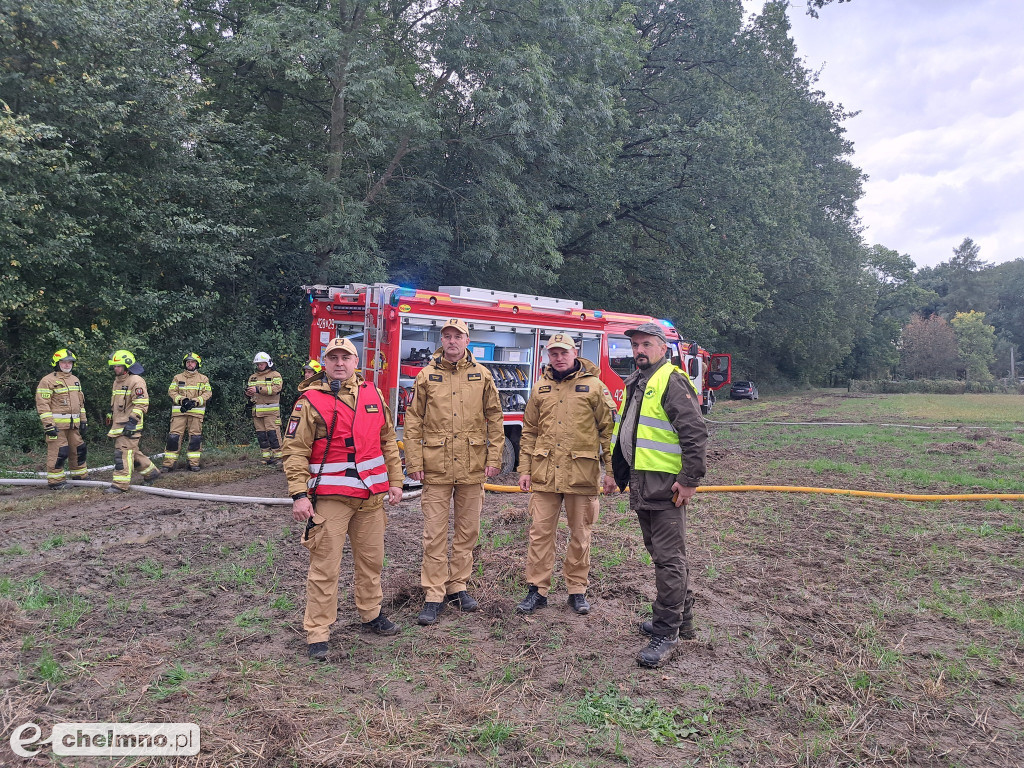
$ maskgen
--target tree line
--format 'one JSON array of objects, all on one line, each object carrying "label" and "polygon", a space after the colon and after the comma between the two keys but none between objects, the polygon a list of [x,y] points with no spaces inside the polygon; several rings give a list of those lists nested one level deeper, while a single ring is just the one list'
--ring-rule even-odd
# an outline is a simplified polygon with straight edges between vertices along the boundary
[{"label": "tree line", "polygon": [[11,418],[30,411],[32,390],[55,348],[72,347],[96,410],[106,398],[106,356],[117,347],[135,351],[162,387],[187,351],[198,351],[220,395],[211,406],[210,421],[232,437],[253,352],[263,348],[285,366],[299,366],[307,343],[303,284],[388,281],[420,287],[466,284],[573,297],[593,306],[665,316],[709,348],[733,352],[743,374],[796,383],[815,383],[882,372],[912,311],[940,314],[969,305],[987,314],[1005,340],[1021,338],[1013,310],[983,307],[987,269],[914,272],[910,258],[862,241],[855,209],[863,181],[842,125],[848,114],[818,91],[790,36],[785,2],[772,2],[754,19],[745,21],[739,0],[551,0],[137,0],[0,0],[0,240],[5,266],[0,288],[0,394]]}]

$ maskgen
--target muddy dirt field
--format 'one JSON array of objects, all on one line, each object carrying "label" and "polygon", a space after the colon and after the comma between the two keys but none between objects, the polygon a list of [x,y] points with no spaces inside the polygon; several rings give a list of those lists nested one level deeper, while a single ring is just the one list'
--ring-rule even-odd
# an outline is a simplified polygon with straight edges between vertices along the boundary
[{"label": "muddy dirt field", "polygon": [[[650,614],[654,571],[623,495],[604,499],[593,545],[589,617],[574,616],[558,579],[547,610],[519,617],[513,607],[525,593],[526,494],[487,494],[472,591],[483,607],[476,615],[447,611],[436,627],[418,628],[421,519],[415,499],[390,508],[386,541],[385,612],[404,627],[395,639],[363,634],[351,599],[351,559],[343,562],[339,616],[327,665],[307,661],[302,616],[307,558],[288,507],[187,501],[136,494],[112,498],[92,489],[57,493],[0,487],[0,649],[2,765],[166,765],[164,759],[57,758],[44,747],[38,758],[18,759],[6,743],[12,728],[31,720],[48,730],[61,721],[195,722],[201,728],[202,752],[177,764],[203,766],[768,766],[1020,766],[1024,754],[1024,501],[926,503],[820,495],[700,493],[691,508],[688,539],[698,632],[662,670],[640,670],[633,658],[644,643],[635,626]],[[711,427],[708,485],[752,483],[943,493],[1024,491],[1024,433],[1020,426],[911,433],[894,428]],[[249,496],[284,496],[281,471],[235,460],[161,478],[158,486]],[[816,419],[828,402],[806,394],[767,412],[724,403],[716,417]],[[564,553],[568,531],[559,531],[559,553]]]}]

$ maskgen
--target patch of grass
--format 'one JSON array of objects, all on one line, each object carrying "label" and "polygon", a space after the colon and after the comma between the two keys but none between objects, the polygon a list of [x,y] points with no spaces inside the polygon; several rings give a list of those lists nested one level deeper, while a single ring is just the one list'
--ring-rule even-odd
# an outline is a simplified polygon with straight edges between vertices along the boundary
[{"label": "patch of grass", "polygon": [[515,733],[516,729],[512,723],[494,718],[474,727],[470,733],[470,739],[482,747],[495,749],[506,741]]},{"label": "patch of grass", "polygon": [[686,717],[677,707],[669,710],[660,707],[652,700],[636,701],[618,691],[614,686],[610,685],[602,692],[588,691],[574,706],[573,714],[577,720],[590,727],[606,729],[614,726],[631,732],[645,732],[655,744],[676,744],[683,740],[695,738],[702,728],[711,725],[711,711],[707,708]]},{"label": "patch of grass", "polygon": [[63,546],[67,541],[66,537],[62,534],[58,534],[53,536],[52,536],[40,544],[39,549],[42,552]]},{"label": "patch of grass", "polygon": [[158,679],[150,686],[150,693],[155,700],[161,701],[180,692],[188,692],[184,686],[187,681],[198,677],[197,673],[190,672],[179,663],[175,663],[172,667],[162,673]]},{"label": "patch of grass", "polygon": [[35,668],[35,673],[37,677],[51,684],[56,685],[62,682],[67,676],[60,664],[53,656],[50,650],[46,650],[37,662]]},{"label": "patch of grass", "polygon": [[150,579],[158,580],[164,577],[163,565],[151,558],[146,558],[148,559],[139,564],[138,569]]},{"label": "patch of grass", "polygon": [[800,466],[804,466],[810,469],[817,474],[830,473],[853,474],[858,471],[856,466],[847,462],[839,462],[828,459],[821,458],[801,463]]},{"label": "patch of grass", "polygon": [[1019,599],[1006,603],[996,603],[989,600],[973,598],[966,590],[948,589],[933,581],[932,589],[933,599],[921,601],[921,608],[931,609],[965,622],[971,619],[987,621],[998,626],[1002,626],[1015,632],[1024,639],[1024,602]]},{"label": "patch of grass", "polygon": [[90,609],[90,604],[82,597],[73,593],[65,594],[41,583],[42,573],[22,580],[5,577],[0,578],[0,597],[11,598],[24,612],[47,611],[55,631],[64,632],[74,628],[82,617]]},{"label": "patch of grass", "polygon": [[265,623],[268,620],[263,616],[262,611],[258,608],[252,608],[236,616],[234,620],[235,625],[243,628],[247,628]]},{"label": "patch of grass", "polygon": [[276,595],[269,605],[272,610],[285,611],[292,611],[296,606],[294,601],[289,595]]},{"label": "patch of grass", "polygon": [[7,557],[18,557],[28,554],[27,550],[19,544],[14,544],[0,551],[0,555]]}]

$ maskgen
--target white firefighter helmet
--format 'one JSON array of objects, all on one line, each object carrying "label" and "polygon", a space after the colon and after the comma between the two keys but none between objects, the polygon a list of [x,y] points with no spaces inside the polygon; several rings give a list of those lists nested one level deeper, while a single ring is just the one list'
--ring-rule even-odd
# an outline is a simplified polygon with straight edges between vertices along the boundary
[{"label": "white firefighter helmet", "polygon": [[269,367],[273,367],[273,361],[269,354],[265,352],[258,352],[254,357],[253,364],[264,363]]}]

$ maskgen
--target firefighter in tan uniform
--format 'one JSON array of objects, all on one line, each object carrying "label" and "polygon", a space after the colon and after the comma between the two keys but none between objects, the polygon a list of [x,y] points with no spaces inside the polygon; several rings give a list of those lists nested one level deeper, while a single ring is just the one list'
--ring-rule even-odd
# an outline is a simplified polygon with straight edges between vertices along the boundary
[{"label": "firefighter in tan uniform", "polygon": [[187,457],[188,469],[196,472],[200,471],[200,464],[202,440],[202,428],[206,405],[212,396],[212,389],[208,377],[198,372],[202,364],[201,356],[193,352],[189,352],[183,358],[184,370],[173,378],[168,390],[168,395],[172,401],[172,413],[162,470],[168,472],[173,471],[187,432],[189,436],[187,447]]},{"label": "firefighter in tan uniform", "polygon": [[350,340],[336,338],[326,346],[323,374],[303,381],[287,426],[283,452],[289,493],[293,500],[293,519],[306,523],[301,542],[310,554],[304,622],[310,659],[327,659],[330,627],[336,620],[338,610],[337,589],[344,544],[348,535],[354,563],[355,601],[364,629],[380,635],[395,635],[401,629],[381,612],[382,598],[381,575],[384,559],[385,493],[390,504],[401,502],[403,475],[392,417],[379,390],[356,374],[358,352]]},{"label": "firefighter in tan uniform", "polygon": [[[520,489],[532,493],[529,507],[532,520],[530,529],[526,573],[530,591],[516,609],[527,615],[546,606],[554,568],[556,532],[560,509],[564,503],[570,538],[563,565],[569,605],[577,614],[588,615],[590,608],[585,596],[589,582],[591,530],[599,514],[599,487],[603,484],[606,491],[614,490],[614,479],[610,472],[610,446],[614,425],[614,403],[594,364],[578,356],[574,341],[567,334],[559,333],[552,336],[546,347],[549,364],[533,389],[525,410],[520,446]],[[602,482],[602,465],[606,472]]]},{"label": "firefighter in tan uniform", "polygon": [[144,423],[144,417],[148,410],[149,400],[146,383],[141,375],[144,371],[143,366],[137,362],[133,354],[126,350],[116,350],[107,364],[112,367],[115,377],[112,389],[111,410],[107,417],[110,425],[108,437],[115,439],[113,485],[106,489],[107,493],[129,492],[134,467],[138,468],[144,483],[150,484],[159,477],[160,471],[139,448],[139,444]]},{"label": "firefighter in tan uniform", "polygon": [[303,380],[307,379],[318,374],[322,373],[323,368],[319,361],[310,358],[304,365],[302,375]]},{"label": "firefighter in tan uniform", "polygon": [[249,398],[255,430],[261,451],[261,459],[268,465],[277,465],[281,457],[281,436],[280,393],[283,387],[283,381],[280,373],[274,369],[272,357],[264,352],[260,352],[255,355],[253,362],[257,370],[249,377],[245,393]]},{"label": "firefighter in tan uniform", "polygon": [[[484,480],[499,474],[504,440],[501,402],[490,371],[476,361],[468,350],[469,330],[463,319],[449,319],[441,329],[441,347],[416,377],[413,398],[405,413],[404,432],[406,467],[410,479],[424,482],[421,500],[424,519],[424,552],[420,579],[425,592],[425,602],[417,622],[424,626],[434,624],[447,601],[463,611],[476,611],[479,603],[465,590],[473,568],[473,551],[478,539]],[[449,512],[454,501],[454,527],[450,558],[448,554]]]},{"label": "firefighter in tan uniform", "polygon": [[66,486],[66,473],[74,479],[83,479],[86,474],[86,446],[82,438],[88,426],[80,380],[71,373],[76,357],[67,349],[60,349],[51,358],[53,371],[42,378],[37,386],[36,395],[36,405],[47,441],[47,459],[46,466],[48,487],[52,490],[60,490]]}]

